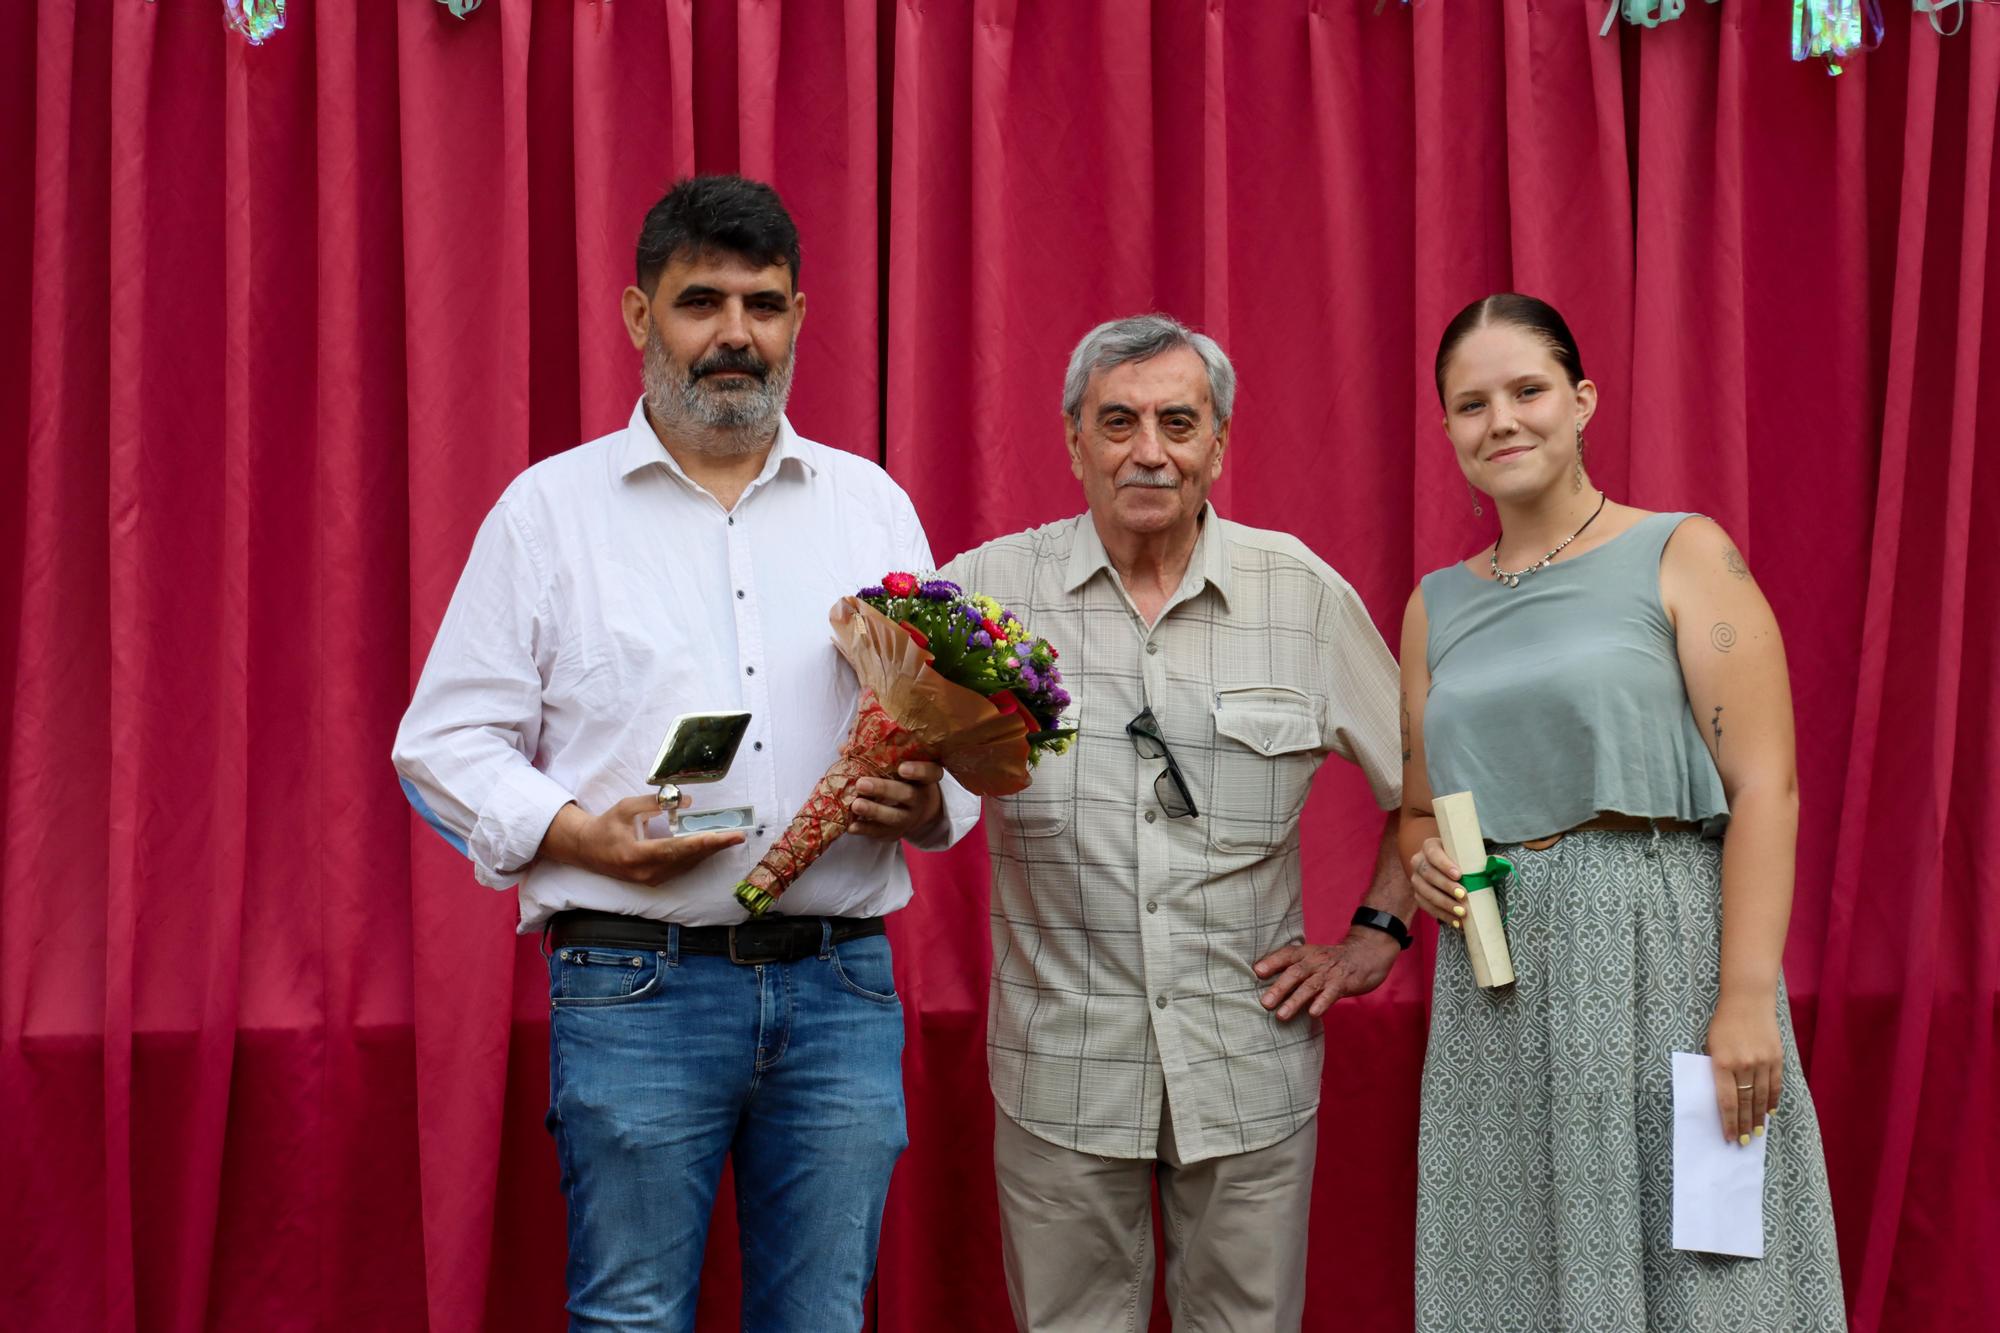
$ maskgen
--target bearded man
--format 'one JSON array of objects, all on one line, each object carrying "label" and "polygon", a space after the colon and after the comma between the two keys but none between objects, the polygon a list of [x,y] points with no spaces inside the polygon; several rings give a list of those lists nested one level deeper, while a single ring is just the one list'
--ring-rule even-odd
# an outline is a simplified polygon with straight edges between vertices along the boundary
[{"label": "bearded man", "polygon": [[[860,1327],[891,1171],[906,1142],[900,1060],[904,1027],[882,920],[911,897],[899,841],[940,848],[970,830],[979,806],[931,764],[905,763],[896,779],[863,780],[851,830],[795,882],[778,913],[748,925],[732,893],[832,761],[856,711],[858,687],[831,645],[826,614],[836,600],[896,569],[930,570],[931,553],[909,498],[876,464],[799,437],[784,415],[804,308],[797,229],[771,187],[730,175],[682,180],[648,212],[637,245],[637,284],[622,291],[623,321],[644,362],[644,393],[624,429],[531,466],[508,487],[482,525],[398,735],[393,758],[415,809],[467,856],[480,883],[519,892],[520,931],[544,934],[551,993],[551,1110],[569,1216],[568,1303],[572,1330],[692,1329],[709,1217],[724,1159],[732,1159],[742,1240],[743,1327],[810,1332]],[[749,829],[671,835],[645,776],[674,717],[721,709],[752,714],[735,762],[704,804],[753,808]]]}]

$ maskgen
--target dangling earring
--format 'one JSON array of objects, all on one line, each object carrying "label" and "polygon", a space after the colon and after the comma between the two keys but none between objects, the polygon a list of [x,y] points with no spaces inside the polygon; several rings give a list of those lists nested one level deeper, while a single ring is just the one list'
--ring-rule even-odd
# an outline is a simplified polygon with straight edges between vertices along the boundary
[{"label": "dangling earring", "polygon": [[1472,502],[1472,509],[1475,517],[1483,517],[1484,512],[1478,494],[1468,481],[1467,486],[1468,494]]},{"label": "dangling earring", "polygon": [[1573,491],[1580,492],[1583,487],[1583,469],[1585,446],[1585,441],[1582,427],[1580,423],[1576,429],[1577,447],[1573,473]]}]

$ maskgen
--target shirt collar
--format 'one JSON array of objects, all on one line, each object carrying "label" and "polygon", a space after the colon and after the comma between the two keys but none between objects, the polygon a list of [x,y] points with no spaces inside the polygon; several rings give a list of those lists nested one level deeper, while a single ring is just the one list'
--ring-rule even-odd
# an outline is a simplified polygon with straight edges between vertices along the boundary
[{"label": "shirt collar", "polygon": [[[683,481],[692,484],[679,464],[663,446],[646,417],[643,395],[635,405],[616,450],[618,476],[624,480],[647,466],[662,466]],[[770,479],[784,463],[794,462],[808,474],[816,474],[818,469],[810,450],[791,425],[788,416],[781,416],[778,434],[765,466],[754,485]]]},{"label": "shirt collar", "polygon": [[[1182,581],[1182,591],[1190,598],[1199,589],[1196,580],[1213,588],[1226,604],[1230,595],[1231,581],[1226,542],[1219,533],[1220,519],[1212,503],[1205,501],[1195,547],[1190,557],[1188,571]],[[1077,518],[1078,530],[1067,565],[1064,587],[1067,592],[1075,592],[1101,571],[1114,571],[1091,515],[1087,512]]]}]

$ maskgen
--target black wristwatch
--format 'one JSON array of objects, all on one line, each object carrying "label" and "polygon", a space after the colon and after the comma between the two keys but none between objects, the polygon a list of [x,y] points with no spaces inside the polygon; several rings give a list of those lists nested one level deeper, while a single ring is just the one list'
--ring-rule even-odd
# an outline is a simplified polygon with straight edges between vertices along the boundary
[{"label": "black wristwatch", "polygon": [[1411,934],[1403,921],[1391,913],[1363,906],[1358,908],[1353,915],[1352,924],[1382,931],[1397,941],[1401,949],[1407,950],[1413,942]]}]

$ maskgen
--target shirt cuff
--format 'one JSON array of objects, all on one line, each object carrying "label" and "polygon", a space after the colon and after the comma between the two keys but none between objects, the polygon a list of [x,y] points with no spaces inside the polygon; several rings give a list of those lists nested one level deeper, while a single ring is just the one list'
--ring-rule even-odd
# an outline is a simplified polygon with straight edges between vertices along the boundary
[{"label": "shirt cuff", "polygon": [[525,867],[535,859],[548,829],[558,811],[576,798],[552,779],[529,765],[512,766],[493,790],[478,815],[467,843],[477,881],[497,890],[516,886]]},{"label": "shirt cuff", "polygon": [[905,839],[912,848],[927,852],[942,851],[958,842],[976,826],[981,813],[981,800],[965,789],[947,772],[939,783],[942,802],[942,817],[937,820],[921,835]]}]

